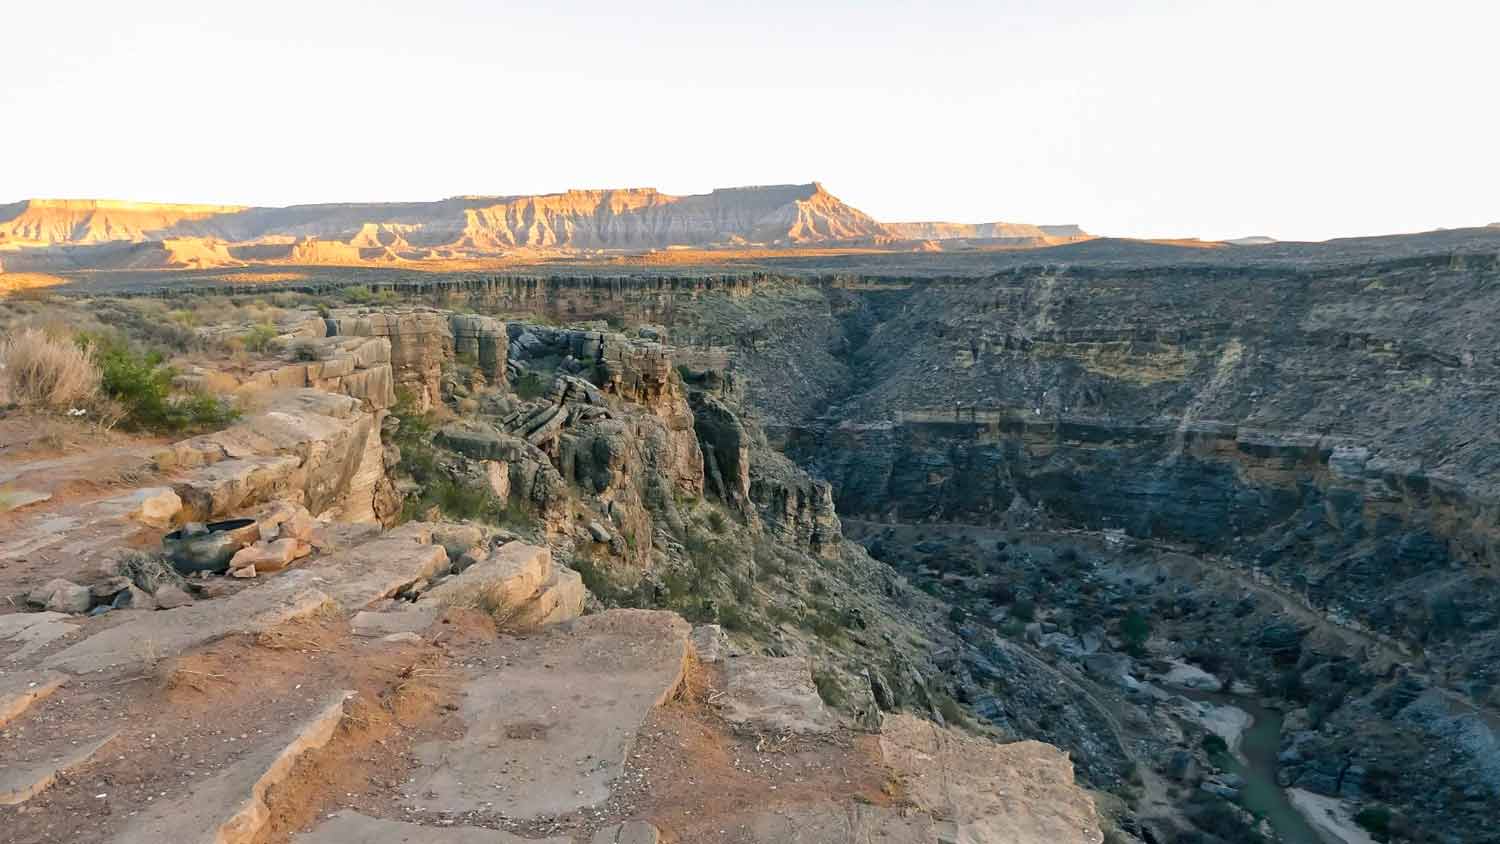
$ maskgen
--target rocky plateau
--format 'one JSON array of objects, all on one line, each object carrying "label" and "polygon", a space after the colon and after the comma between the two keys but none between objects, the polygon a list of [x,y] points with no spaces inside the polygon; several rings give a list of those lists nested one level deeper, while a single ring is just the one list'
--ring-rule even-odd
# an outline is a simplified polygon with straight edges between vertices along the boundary
[{"label": "rocky plateau", "polygon": [[0,822],[15,841],[1053,842],[1184,844],[1492,843],[1500,793],[1500,591],[1495,580],[1500,457],[1500,230],[1482,229],[1312,244],[1172,245],[1077,238],[1068,228],[876,223],[813,186],[687,197],[615,191],[390,207],[73,209],[66,225],[11,208],[12,255],[139,246],[162,236],[336,238],[353,249],[663,248],[677,243],[1036,239],[1025,250],[775,257],[753,268],[608,273],[592,267],[318,274],[266,284],[203,268],[1,298],[5,331],[46,324],[173,350],[173,389],[232,400],[239,416],[189,437],[110,430],[90,416],[46,418],[16,406],[0,422],[0,795]]}]

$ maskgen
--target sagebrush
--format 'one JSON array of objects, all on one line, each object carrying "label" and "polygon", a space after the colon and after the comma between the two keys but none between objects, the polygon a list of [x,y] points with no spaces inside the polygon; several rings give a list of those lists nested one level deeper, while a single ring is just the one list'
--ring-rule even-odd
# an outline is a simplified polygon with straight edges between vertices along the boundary
[{"label": "sagebrush", "polygon": [[0,340],[0,380],[9,401],[25,406],[70,409],[84,404],[94,397],[100,387],[101,373],[92,349],[35,328],[27,328]]}]

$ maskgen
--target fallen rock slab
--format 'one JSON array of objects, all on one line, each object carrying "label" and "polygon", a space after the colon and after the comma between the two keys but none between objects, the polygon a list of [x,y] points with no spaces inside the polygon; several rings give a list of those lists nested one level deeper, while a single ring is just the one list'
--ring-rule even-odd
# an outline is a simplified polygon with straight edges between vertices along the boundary
[{"label": "fallen rock slab", "polygon": [[288,778],[300,756],[329,744],[344,716],[345,702],[355,694],[346,690],[331,696],[311,718],[266,741],[218,773],[199,782],[186,793],[142,806],[115,840],[115,844],[159,844],[163,842],[212,842],[216,844],[246,844],[256,839],[269,819],[269,809],[265,801],[268,790]]},{"label": "fallen rock slab", "polygon": [[[284,569],[296,560],[311,554],[312,546],[303,539],[289,536],[268,542],[262,541],[243,548],[236,552],[230,560],[229,567],[231,571],[249,567],[261,574],[279,571]],[[283,523],[280,527],[284,530],[287,524]]]},{"label": "fallen rock slab", "polygon": [[423,595],[418,605],[440,607],[459,606],[480,608],[494,615],[501,624],[512,629],[531,629],[572,619],[580,616],[587,593],[578,572],[556,566],[548,549],[519,542],[509,542],[492,552],[483,560],[467,567],[459,574],[439,584]]},{"label": "fallen rock slab", "polygon": [[514,612],[507,621],[513,629],[524,630],[533,629],[577,618],[581,615],[587,592],[579,573],[570,569],[556,568],[549,579],[537,591],[533,597]]},{"label": "fallen rock slab", "polygon": [[828,732],[836,726],[838,720],[824,705],[813,682],[810,664],[806,657],[781,657],[739,656],[724,660],[727,680],[727,690],[722,703],[722,714],[726,721],[740,727],[785,733],[811,734]]},{"label": "fallen rock slab", "polygon": [[423,596],[422,601],[442,606],[471,606],[508,612],[517,609],[534,595],[550,575],[553,565],[549,549],[518,542],[510,542],[495,550],[483,560],[430,590]]},{"label": "fallen rock slab", "polygon": [[378,819],[347,810],[336,813],[310,831],[293,836],[294,844],[528,844],[573,844],[568,838],[525,839],[502,831],[481,828],[452,826],[436,827]]},{"label": "fallen rock slab", "polygon": [[505,667],[484,671],[467,683],[459,715],[464,725],[460,739],[425,743],[416,749],[420,765],[411,788],[413,806],[441,812],[497,811],[517,820],[564,813],[605,802],[639,729],[652,709],[667,700],[681,684],[689,649],[689,624],[674,613],[638,610],[613,610],[583,618],[525,639],[500,639],[487,654]]}]

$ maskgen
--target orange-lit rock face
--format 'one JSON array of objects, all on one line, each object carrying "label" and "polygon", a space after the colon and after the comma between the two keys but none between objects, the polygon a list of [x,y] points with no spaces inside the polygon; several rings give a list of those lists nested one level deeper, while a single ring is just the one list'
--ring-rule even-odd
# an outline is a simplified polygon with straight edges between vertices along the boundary
[{"label": "orange-lit rock face", "polygon": [[200,269],[248,264],[357,265],[495,258],[546,251],[606,250],[627,252],[727,246],[781,248],[837,243],[872,246],[905,240],[1007,239],[1038,246],[1063,240],[1047,227],[992,223],[972,225],[943,223],[883,224],[814,184],[726,188],[699,195],[672,196],[650,188],[591,190],[524,196],[464,196],[422,203],[342,203],[269,208],[139,203],[104,200],[27,200],[0,207],[0,249],[7,254],[5,270],[39,272],[76,269]]}]

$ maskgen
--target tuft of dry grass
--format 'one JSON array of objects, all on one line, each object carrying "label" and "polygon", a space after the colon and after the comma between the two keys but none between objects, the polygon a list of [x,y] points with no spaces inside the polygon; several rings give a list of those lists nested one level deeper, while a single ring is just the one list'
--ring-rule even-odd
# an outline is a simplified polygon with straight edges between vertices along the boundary
[{"label": "tuft of dry grass", "polygon": [[0,393],[10,401],[26,406],[66,409],[79,406],[94,397],[100,385],[101,372],[91,350],[37,328],[25,328],[0,341]]}]

